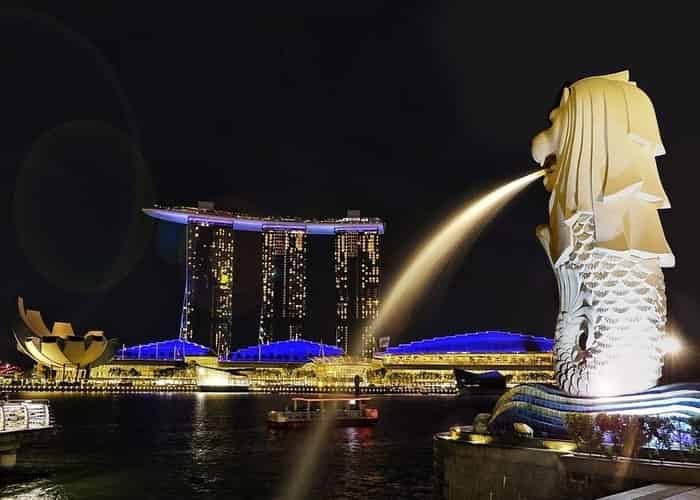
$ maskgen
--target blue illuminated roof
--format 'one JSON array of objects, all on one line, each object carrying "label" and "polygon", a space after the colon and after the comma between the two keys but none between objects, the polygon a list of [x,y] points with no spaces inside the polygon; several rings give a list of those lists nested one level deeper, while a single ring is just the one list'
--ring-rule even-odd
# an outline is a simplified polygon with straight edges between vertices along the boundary
[{"label": "blue illuminated roof", "polygon": [[551,352],[553,348],[553,339],[522,334],[499,331],[484,331],[486,332],[465,333],[422,340],[387,348],[384,354],[396,355],[417,354],[432,354],[464,352],[469,353],[514,353],[537,352]]},{"label": "blue illuminated roof", "polygon": [[183,360],[185,356],[212,356],[213,354],[210,349],[202,345],[190,341],[178,339],[167,340],[132,346],[119,349],[116,353],[115,359],[136,360],[169,360],[174,361]]},{"label": "blue illuminated roof", "polygon": [[242,348],[232,353],[228,356],[227,361],[250,361],[273,362],[306,362],[315,357],[343,356],[344,352],[341,348],[325,344],[304,340],[286,340]]}]

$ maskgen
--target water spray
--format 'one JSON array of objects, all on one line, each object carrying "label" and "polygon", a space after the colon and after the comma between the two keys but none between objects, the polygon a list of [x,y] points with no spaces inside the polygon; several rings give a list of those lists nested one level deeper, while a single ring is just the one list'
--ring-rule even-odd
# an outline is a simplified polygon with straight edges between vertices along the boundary
[{"label": "water spray", "polygon": [[412,306],[417,302],[433,279],[436,273],[458,249],[464,249],[507,203],[526,187],[552,170],[555,158],[545,160],[544,168],[514,180],[476,199],[468,202],[422,244],[412,258],[409,264],[399,276],[388,293],[376,319],[371,326],[375,337],[390,325],[395,326],[401,323]]},{"label": "water spray", "polygon": [[320,413],[319,419],[313,424],[310,430],[310,435],[304,443],[304,447],[299,450],[293,462],[294,464],[289,471],[287,478],[282,484],[277,500],[300,500],[310,498],[309,493],[313,486],[313,481],[321,465],[319,461],[323,448],[328,442],[328,437],[335,424],[335,416],[336,408],[335,403],[331,402],[329,407]]},{"label": "water spray", "polygon": [[[375,335],[389,324],[396,325],[405,314],[420,298],[435,274],[456,251],[472,241],[483,227],[516,195],[534,181],[547,174],[548,170],[544,168],[514,180],[466,204],[422,244],[391,289],[376,319],[371,326],[371,330]],[[312,485],[312,480],[319,466],[319,458],[322,448],[332,427],[333,420],[328,412],[314,428],[305,448],[295,460],[296,465],[290,473],[281,491],[279,500],[295,500],[307,497]],[[358,331],[354,336],[356,343],[354,352],[361,352],[361,336]]]}]

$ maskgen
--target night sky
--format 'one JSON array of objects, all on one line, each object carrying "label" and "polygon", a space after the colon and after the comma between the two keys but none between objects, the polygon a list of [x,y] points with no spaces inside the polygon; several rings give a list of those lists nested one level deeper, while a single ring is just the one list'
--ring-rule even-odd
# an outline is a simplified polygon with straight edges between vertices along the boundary
[{"label": "night sky", "polygon": [[[422,238],[469,197],[537,168],[529,154],[530,139],[542,128],[564,85],[585,76],[630,69],[632,79],[653,98],[667,154],[657,162],[673,208],[661,216],[678,267],[666,271],[671,320],[687,338],[698,338],[700,277],[697,237],[698,158],[700,131],[695,30],[651,10],[640,20],[591,9],[590,13],[515,13],[502,6],[490,13],[473,11],[466,3],[419,2],[416,8],[402,2],[335,2],[319,11],[303,10],[295,2],[222,10],[192,4],[88,3],[70,8],[63,3],[0,11],[1,110],[2,300],[0,359],[19,360],[8,334],[18,293],[48,320],[72,320],[77,330],[100,329],[128,344],[177,336],[184,280],[182,228],[151,221],[139,212],[143,206],[189,204],[211,199],[220,207],[262,215],[340,217],[350,208],[386,220],[383,284],[388,285]],[[408,328],[391,342],[490,328],[552,336],[557,307],[555,279],[534,234],[535,224],[547,222],[547,194],[540,182],[528,188],[488,227],[468,253],[441,271],[428,297],[413,310]],[[260,235],[240,232],[237,241],[233,345],[243,346],[255,343],[260,299]],[[331,239],[312,239],[309,257],[309,317],[305,337],[333,342],[334,313]]]}]

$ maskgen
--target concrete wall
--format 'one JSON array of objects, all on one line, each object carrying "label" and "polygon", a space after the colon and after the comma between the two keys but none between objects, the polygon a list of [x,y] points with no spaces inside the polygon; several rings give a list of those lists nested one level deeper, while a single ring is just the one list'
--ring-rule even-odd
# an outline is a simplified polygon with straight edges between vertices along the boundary
[{"label": "concrete wall", "polygon": [[467,443],[436,438],[434,444],[436,496],[446,500],[469,499],[484,499],[495,500],[500,499],[517,500],[553,499],[565,497],[564,485],[565,481],[563,468],[559,465],[558,454],[543,450],[520,448],[504,448],[482,445],[471,445]]},{"label": "concrete wall", "polygon": [[563,453],[543,449],[471,444],[464,441],[436,438],[434,445],[435,498],[447,500],[478,499],[497,500],[544,500],[565,498],[570,499],[593,499],[642,485],[642,480],[624,480],[612,481],[607,478],[580,472],[569,472],[560,458]]}]

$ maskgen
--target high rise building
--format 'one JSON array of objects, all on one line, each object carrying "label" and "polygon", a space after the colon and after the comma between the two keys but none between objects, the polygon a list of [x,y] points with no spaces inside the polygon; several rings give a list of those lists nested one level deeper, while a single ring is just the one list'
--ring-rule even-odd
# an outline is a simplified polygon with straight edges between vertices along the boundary
[{"label": "high rise building", "polygon": [[211,285],[211,310],[210,341],[209,346],[220,356],[227,356],[231,350],[232,316],[232,295],[234,278],[233,273],[234,238],[232,229],[227,227],[214,227],[210,255],[212,284]]},{"label": "high rise building", "polygon": [[211,225],[207,222],[193,221],[186,226],[186,282],[181,319],[180,339],[193,341],[209,347],[220,356],[228,355],[231,343],[232,298],[233,276],[233,253],[234,249],[233,230],[228,227]]},{"label": "high rise building", "polygon": [[303,229],[297,230],[264,229],[262,251],[262,301],[259,331],[259,343],[268,343],[273,340],[290,339],[294,340],[301,339],[303,335],[303,325],[306,312],[306,233]]},{"label": "high rise building", "polygon": [[336,232],[334,254],[337,301],[336,306],[336,345],[344,349],[347,353],[369,357],[373,355],[376,343],[372,329],[372,322],[377,316],[379,308],[380,266],[380,235],[378,231],[343,231]]},{"label": "high rise building", "polygon": [[188,223],[186,227],[186,268],[185,285],[180,330],[180,339],[192,341],[203,344],[209,329],[209,309],[208,298],[210,294],[208,274],[209,266],[209,246],[211,242],[211,227],[204,221],[199,223]]},{"label": "high rise building", "polygon": [[264,344],[277,340],[303,338],[306,309],[306,264],[308,236],[334,236],[334,251],[336,292],[336,344],[350,354],[372,358],[376,345],[372,324],[378,315],[380,279],[380,245],[385,226],[381,219],[364,217],[356,210],[350,210],[343,219],[312,219],[259,217],[216,209],[212,203],[200,202],[198,207],[144,208],[145,213],[154,218],[187,226],[186,259],[186,282],[180,333],[180,339],[197,341],[224,356],[231,348],[234,231],[262,232],[262,300],[259,324],[259,343]]}]

